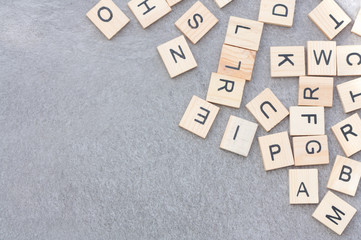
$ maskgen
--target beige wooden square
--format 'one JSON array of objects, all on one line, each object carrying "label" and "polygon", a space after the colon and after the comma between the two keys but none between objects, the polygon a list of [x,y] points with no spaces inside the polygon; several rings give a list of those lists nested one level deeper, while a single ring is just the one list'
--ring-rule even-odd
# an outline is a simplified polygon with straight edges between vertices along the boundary
[{"label": "beige wooden square", "polygon": [[360,109],[361,109],[361,78],[358,78],[353,80],[345,82],[341,84],[337,85],[338,94],[341,100],[344,110],[345,114],[355,110]]},{"label": "beige wooden square", "polygon": [[162,59],[171,78],[173,78],[198,66],[189,47],[183,35],[181,36],[167,42],[157,47],[159,53]]},{"label": "beige wooden square", "polygon": [[122,29],[130,21],[128,17],[116,6],[112,0],[102,0],[94,6],[86,15],[101,32],[109,39],[110,39]]},{"label": "beige wooden square", "polygon": [[315,9],[310,12],[308,16],[322,32],[326,35],[329,40],[331,40],[348,25],[351,21],[351,19],[343,10],[334,0],[323,0]]},{"label": "beige wooden square", "polygon": [[171,9],[166,0],[130,0],[132,1],[128,2],[128,6],[139,22],[144,29],[146,28],[164,16],[170,12],[171,12]]},{"label": "beige wooden square", "polygon": [[336,76],[336,53],[337,55],[336,42],[334,41],[307,41],[307,57],[308,75],[321,76]]},{"label": "beige wooden square", "polygon": [[351,32],[359,36],[361,36],[361,8],[360,11],[359,11],[353,26],[351,30]]},{"label": "beige wooden square", "polygon": [[340,156],[337,156],[327,186],[328,188],[351,196],[355,196],[360,181],[361,175],[361,162],[356,161],[351,159]]},{"label": "beige wooden square", "polygon": [[327,135],[321,135],[319,136],[293,137],[293,150],[294,154],[295,166],[303,166],[316,165],[329,164],[329,158],[328,139]]},{"label": "beige wooden square", "polygon": [[287,132],[282,132],[278,133],[264,136],[258,138],[259,143],[262,157],[264,165],[265,171],[267,171],[281,168],[294,165],[294,161],[291,147],[288,134]]},{"label": "beige wooden square", "polygon": [[305,76],[301,76],[299,79],[298,105],[303,106],[317,106],[332,107],[333,103],[333,93],[334,77],[318,77],[310,76],[312,77]]},{"label": "beige wooden square", "polygon": [[290,204],[315,204],[319,203],[319,198],[318,175],[318,169],[289,169],[289,198]]},{"label": "beige wooden square", "polygon": [[293,136],[317,135],[325,135],[325,124],[324,111],[324,107],[313,107],[292,106],[290,109],[290,135]]},{"label": "beige wooden square", "polygon": [[182,17],[178,19],[178,20],[175,24],[178,29],[194,44],[196,44],[209,30],[215,26],[218,20],[200,1],[197,1]]},{"label": "beige wooden square", "polygon": [[247,110],[251,113],[266,131],[268,132],[290,114],[288,111],[280,101],[273,93],[269,88],[267,88],[263,91],[246,105]]},{"label": "beige wooden square", "polygon": [[292,27],[293,23],[295,8],[296,0],[261,0],[259,15],[258,21],[262,22],[286,27]]},{"label": "beige wooden square", "polygon": [[295,46],[285,47],[270,47],[271,69],[271,77],[291,77],[302,76],[306,74],[305,53],[305,48],[302,46]]},{"label": "beige wooden square", "polygon": [[342,148],[346,156],[349,157],[358,152],[361,151],[361,120],[358,114],[357,113],[353,114],[353,115],[338,123],[331,128],[338,141]]},{"label": "beige wooden square", "polygon": [[356,209],[340,198],[330,191],[328,191],[323,199],[314,212],[312,216],[326,226],[335,232],[339,235],[341,235],[347,226],[350,222],[357,211]]},{"label": "beige wooden square", "polygon": [[231,16],[229,20],[225,41],[226,44],[247,49],[258,51],[263,30],[263,23],[257,21]]},{"label": "beige wooden square", "polygon": [[205,139],[219,111],[219,107],[209,103],[202,99],[196,96],[193,96],[180,122],[179,126]]},{"label": "beige wooden square", "polygon": [[337,46],[337,75],[340,76],[357,76],[361,75],[361,45],[348,45],[346,46]]},{"label": "beige wooden square", "polygon": [[221,54],[218,67],[218,73],[243,79],[247,80],[251,80],[256,56],[256,51],[249,50],[228,45],[224,44],[222,48]]},{"label": "beige wooden square", "polygon": [[169,6],[171,7],[177,4],[183,0],[166,0]]},{"label": "beige wooden square", "polygon": [[219,8],[222,8],[232,1],[233,0],[215,0],[216,3]]},{"label": "beige wooden square", "polygon": [[254,139],[258,125],[258,124],[239,118],[234,116],[230,116],[220,147],[222,149],[247,157]]},{"label": "beige wooden square", "polygon": [[245,84],[245,80],[229,76],[216,73],[212,73],[209,86],[206,100],[209,102],[215,103],[227,106],[236,108],[240,108],[241,103]]}]

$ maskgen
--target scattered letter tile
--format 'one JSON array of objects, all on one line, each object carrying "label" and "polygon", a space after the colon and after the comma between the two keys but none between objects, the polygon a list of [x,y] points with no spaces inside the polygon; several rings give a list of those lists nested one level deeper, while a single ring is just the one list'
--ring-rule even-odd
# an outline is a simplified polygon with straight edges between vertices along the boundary
[{"label": "scattered letter tile", "polygon": [[328,191],[323,199],[314,212],[312,216],[326,226],[338,234],[341,235],[357,211],[357,210],[346,202],[330,191]]},{"label": "scattered letter tile", "polygon": [[361,151],[361,120],[358,114],[356,113],[344,120],[338,123],[331,128],[338,141],[342,148],[345,153],[346,156],[349,157],[358,152]]},{"label": "scattered letter tile", "polygon": [[258,125],[258,124],[239,118],[234,116],[230,116],[220,147],[222,149],[247,157],[253,141]]},{"label": "scattered letter tile", "polygon": [[319,136],[293,137],[293,148],[294,154],[295,166],[303,166],[314,165],[329,164],[329,158],[328,139],[327,135],[321,135]]},{"label": "scattered letter tile", "polygon": [[112,0],[102,0],[92,8],[86,15],[107,38],[110,39],[117,33],[130,21],[128,17],[116,6]]},{"label": "scattered letter tile", "polygon": [[351,32],[359,36],[361,36],[361,8],[360,11],[359,11],[354,24],[352,28]]},{"label": "scattered letter tile", "polygon": [[285,47],[270,47],[271,65],[271,77],[291,77],[304,76],[306,71],[305,56],[305,48],[302,46],[297,46]]},{"label": "scattered letter tile", "polygon": [[289,196],[290,204],[315,204],[319,203],[318,182],[318,169],[289,169]]},{"label": "scattered letter tile", "polygon": [[175,77],[198,66],[189,47],[183,35],[178,37],[163,44],[157,47],[159,53],[164,63],[171,78]]},{"label": "scattered letter tile", "polygon": [[167,0],[168,5],[171,7],[182,1],[183,0]]},{"label": "scattered letter tile", "polygon": [[353,80],[337,85],[338,94],[341,100],[344,110],[345,114],[355,110],[360,109],[361,109],[361,78],[356,78],[358,79]]},{"label": "scattered letter tile", "polygon": [[178,29],[194,44],[195,44],[219,21],[200,1],[197,1],[175,24]]},{"label": "scattered letter tile", "polygon": [[337,75],[340,76],[357,76],[361,75],[361,45],[349,45],[347,46],[337,46]]},{"label": "scattered letter tile", "polygon": [[251,113],[267,132],[269,131],[284,119],[288,116],[289,112],[280,101],[273,93],[269,88],[267,88],[252,100],[246,105],[247,110]]},{"label": "scattered letter tile", "polygon": [[287,27],[292,27],[295,9],[296,0],[261,0],[259,15],[259,19],[257,19],[261,22]]},{"label": "scattered letter tile", "polygon": [[324,111],[324,107],[311,107],[292,106],[290,109],[290,136],[321,135],[325,135],[325,124]]},{"label": "scattered letter tile", "polygon": [[357,189],[359,185],[361,174],[361,162],[356,161],[351,159],[340,156],[337,156],[327,186],[328,188],[351,196],[355,196]]},{"label": "scattered letter tile", "polygon": [[215,0],[216,3],[219,8],[222,8],[232,1],[233,0]]},{"label": "scattered letter tile", "polygon": [[219,111],[219,107],[209,103],[202,99],[196,96],[193,96],[180,122],[179,126],[205,139]]},{"label": "scattered letter tile", "polygon": [[227,106],[236,108],[240,108],[241,103],[245,84],[245,80],[241,79],[216,73],[212,73],[209,86],[206,101]]},{"label": "scattered letter tile", "polygon": [[336,76],[336,53],[337,55],[336,42],[334,41],[307,41],[307,55],[308,75],[319,76]]},{"label": "scattered letter tile", "polygon": [[299,77],[299,82],[298,105],[301,106],[317,106],[332,107],[333,103],[333,89],[334,81],[333,77],[318,77],[310,76],[312,77],[304,76]]}]

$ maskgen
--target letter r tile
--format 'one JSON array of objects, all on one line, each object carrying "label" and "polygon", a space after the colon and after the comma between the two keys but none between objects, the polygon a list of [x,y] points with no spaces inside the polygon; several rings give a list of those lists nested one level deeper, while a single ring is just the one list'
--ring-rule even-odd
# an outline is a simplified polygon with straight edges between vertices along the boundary
[{"label": "letter r tile", "polygon": [[219,111],[219,107],[207,102],[204,100],[196,96],[193,96],[180,122],[179,126],[199,136],[205,139]]}]

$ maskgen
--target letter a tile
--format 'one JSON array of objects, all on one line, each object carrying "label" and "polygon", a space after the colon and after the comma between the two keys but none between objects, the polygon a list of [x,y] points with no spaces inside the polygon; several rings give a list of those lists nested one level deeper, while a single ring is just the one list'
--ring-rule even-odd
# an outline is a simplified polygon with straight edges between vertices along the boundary
[{"label": "letter a tile", "polygon": [[351,159],[340,156],[336,156],[336,160],[329,179],[327,187],[330,189],[352,196],[355,196],[357,189],[359,185],[361,174],[361,162],[356,161]]},{"label": "letter a tile", "polygon": [[312,216],[326,226],[335,232],[339,235],[343,233],[345,229],[350,222],[357,211],[357,210],[346,202],[330,191],[325,194],[325,196],[314,212]]},{"label": "letter a tile", "polygon": [[86,15],[107,38],[110,39],[116,34],[130,21],[128,17],[110,0],[102,0],[92,8]]},{"label": "letter a tile", "polygon": [[315,204],[319,203],[318,184],[318,169],[289,169],[289,194],[290,204]]},{"label": "letter a tile", "polygon": [[157,47],[159,53],[164,63],[171,78],[173,78],[198,66],[189,47],[183,35],[182,35]]},{"label": "letter a tile", "polygon": [[180,122],[179,126],[195,134],[202,138],[206,138],[207,135],[219,111],[219,107],[209,103],[202,99],[196,96],[193,96]]},{"label": "letter a tile", "polygon": [[296,0],[261,0],[259,16],[259,21],[262,22],[281,26],[288,27],[292,27],[295,9]]}]

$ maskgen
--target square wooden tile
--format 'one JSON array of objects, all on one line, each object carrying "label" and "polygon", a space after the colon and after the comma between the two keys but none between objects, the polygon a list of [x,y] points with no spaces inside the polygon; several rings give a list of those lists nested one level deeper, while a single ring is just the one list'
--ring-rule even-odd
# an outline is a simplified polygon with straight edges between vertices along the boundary
[{"label": "square wooden tile", "polygon": [[327,186],[328,188],[351,196],[355,196],[357,190],[359,185],[361,174],[361,162],[356,161],[351,159],[340,156],[337,156]]},{"label": "square wooden tile", "polygon": [[198,66],[189,47],[183,35],[181,36],[167,42],[157,47],[159,53],[162,59],[171,78],[173,78]]},{"label": "square wooden tile", "polygon": [[233,0],[215,0],[216,3],[219,8],[222,8],[232,1]]},{"label": "square wooden tile", "polygon": [[361,151],[361,120],[358,114],[357,113],[353,114],[353,115],[338,123],[331,128],[338,141],[342,148],[346,156],[349,157],[358,152]]},{"label": "square wooden tile", "polygon": [[200,137],[205,138],[207,135],[219,111],[219,107],[207,102],[204,100],[196,96],[193,96],[180,122],[179,126],[195,134]]},{"label": "square wooden tile", "polygon": [[218,20],[200,1],[198,1],[180,18],[179,18],[175,25],[194,45],[212,28],[217,24]]},{"label": "square wooden tile", "polygon": [[225,41],[225,44],[252,50],[258,51],[263,30],[263,23],[257,21],[231,16],[229,20]]},{"label": "square wooden tile", "polygon": [[307,57],[308,75],[321,76],[336,76],[336,53],[337,55],[336,42],[334,41],[307,41]]},{"label": "square wooden tile", "polygon": [[216,73],[212,73],[209,86],[206,101],[227,106],[236,108],[240,108],[241,103],[245,84],[245,80],[229,76]]},{"label": "square wooden tile", "polygon": [[306,74],[305,53],[305,48],[302,46],[294,46],[286,47],[283,46],[279,47],[270,47],[271,69],[271,77],[290,77],[303,76]]},{"label": "square wooden tile", "polygon": [[128,17],[116,6],[112,0],[102,0],[94,6],[86,15],[101,32],[110,40],[114,36],[130,21]]},{"label": "square wooden tile", "polygon": [[303,166],[316,165],[329,164],[329,158],[328,139],[327,135],[321,135],[319,136],[311,136],[297,137],[293,137],[293,152],[294,154],[295,166]]},{"label": "square wooden tile", "polygon": [[290,204],[315,204],[319,203],[319,199],[318,176],[318,169],[289,169],[289,198]]},{"label": "square wooden tile", "polygon": [[258,140],[264,165],[265,171],[267,171],[281,168],[294,165],[294,161],[291,147],[288,134],[287,132],[282,132],[278,133],[259,137]]},{"label": "square wooden tile", "polygon": [[166,0],[130,0],[132,1],[128,2],[128,6],[139,22],[144,29],[146,28],[164,16],[170,12],[171,12],[171,9]]},{"label": "square wooden tile", "polygon": [[224,44],[222,48],[221,54],[218,67],[218,73],[243,79],[247,80],[251,80],[256,56],[256,51],[240,48]]},{"label": "square wooden tile", "polygon": [[295,10],[296,0],[261,0],[259,15],[258,21],[262,22],[286,27],[292,27],[293,23],[294,14]]},{"label": "square wooden tile", "polygon": [[310,12],[308,16],[322,32],[326,35],[329,40],[331,40],[348,25],[351,21],[351,19],[337,3],[333,0],[323,0],[315,9]]},{"label": "square wooden tile", "polygon": [[356,209],[340,198],[330,191],[328,191],[323,199],[314,212],[312,216],[326,226],[335,232],[339,235],[341,235],[347,226],[350,222],[357,211]]},{"label": "square wooden tile", "polygon": [[360,11],[359,11],[353,26],[351,32],[359,36],[361,36],[361,8]]},{"label": "square wooden tile", "polygon": [[183,0],[166,0],[169,6],[171,7],[181,2]]},{"label": "square wooden tile", "polygon": [[288,111],[280,101],[269,88],[267,88],[263,91],[246,105],[247,110],[252,114],[264,129],[268,132],[290,114]]},{"label": "square wooden tile", "polygon": [[349,45],[347,46],[337,46],[337,75],[340,76],[357,76],[361,75],[361,45]]},{"label": "square wooden tile", "polygon": [[247,157],[254,139],[258,125],[258,124],[234,116],[230,116],[224,135],[221,142],[220,147],[222,149]]},{"label": "square wooden tile", "polygon": [[313,107],[305,106],[307,107],[297,106],[291,106],[290,109],[290,124],[289,122],[290,130],[290,136],[322,135],[326,134],[325,133],[325,126],[324,107]]},{"label": "square wooden tile", "polygon": [[298,105],[303,106],[317,106],[332,107],[333,103],[333,95],[334,77],[327,77],[301,76],[299,79]]},{"label": "square wooden tile", "polygon": [[360,109],[361,109],[361,78],[358,78],[353,80],[345,82],[341,84],[337,85],[338,94],[341,100],[344,110],[345,114],[355,110]]}]

